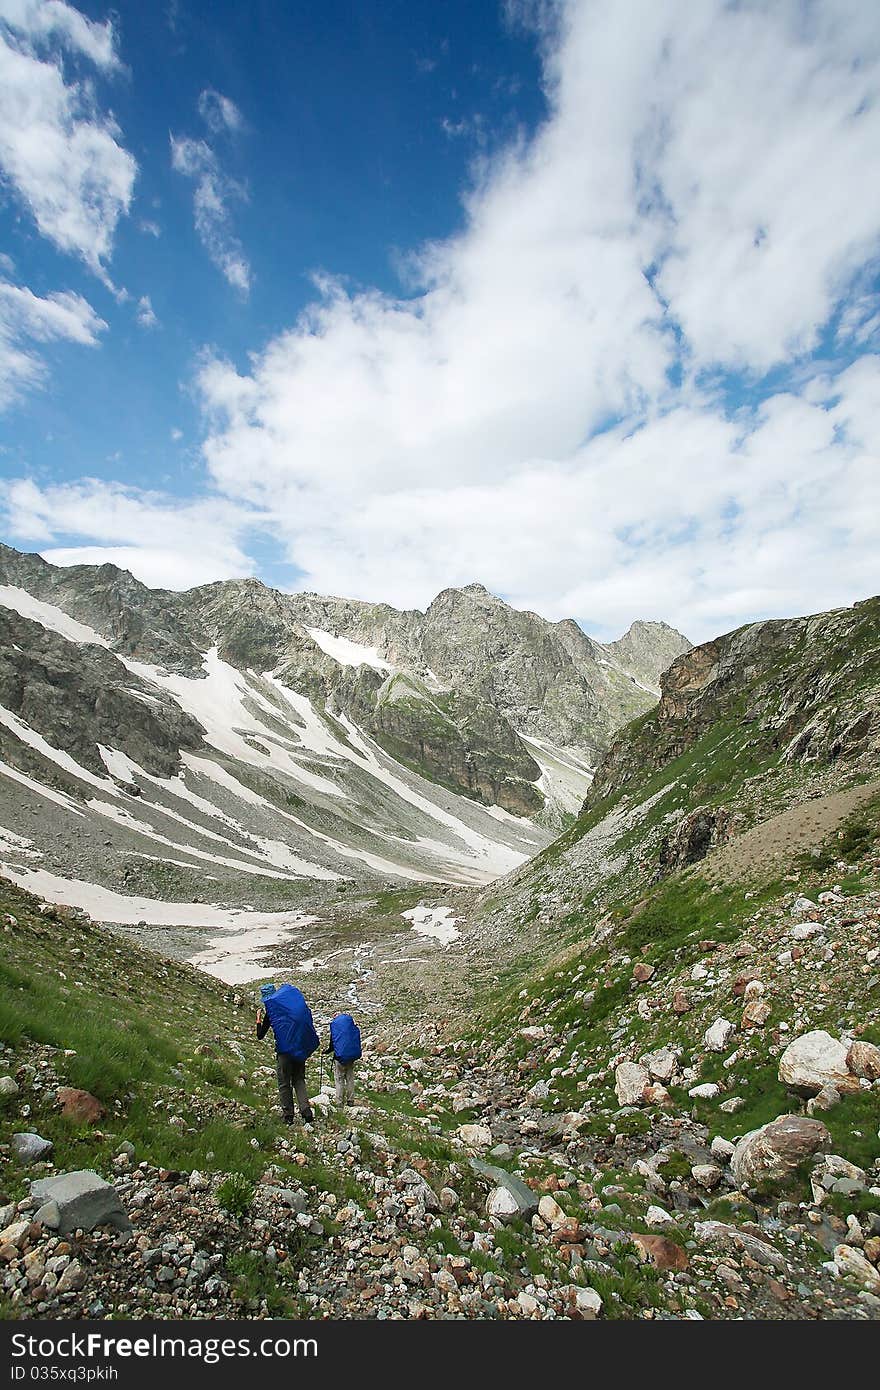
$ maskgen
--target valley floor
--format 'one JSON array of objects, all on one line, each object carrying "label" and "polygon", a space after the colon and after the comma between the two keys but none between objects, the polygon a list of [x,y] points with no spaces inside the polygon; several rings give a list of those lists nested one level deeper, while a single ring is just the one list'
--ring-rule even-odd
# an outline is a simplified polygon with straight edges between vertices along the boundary
[{"label": "valley floor", "polygon": [[[217,980],[131,940],[137,928],[100,929],[79,915],[0,884],[0,1308],[11,1318],[432,1318],[877,1319],[880,1313],[880,1079],[845,1077],[827,1109],[796,1095],[779,1078],[780,1059],[791,1041],[809,1033],[880,1045],[880,855],[876,803],[867,788],[831,807],[816,804],[802,826],[827,846],[798,859],[787,844],[789,874],[727,882],[721,857],[657,884],[638,899],[591,918],[539,899],[528,922],[514,920],[523,898],[416,887],[335,904],[332,946],[298,976],[322,1029],[334,1008],[351,1007],[367,1039],[353,1109],[337,1109],[317,1055],[308,1066],[316,1124],[291,1130],[280,1124],[271,1051],[254,1037],[250,987]],[[57,1234],[37,1221],[31,1178],[90,1168],[114,1184],[131,1227]],[[808,1147],[767,1186],[742,1179],[737,1154],[741,1137],[788,1114],[804,1127]],[[15,1155],[26,1132],[50,1141],[54,1148],[28,1164]],[[100,1110],[66,1116],[64,1086],[93,1096]],[[578,854],[602,865],[611,832],[601,826]],[[456,926],[448,943],[412,931],[419,924]],[[782,815],[764,828],[766,846],[791,831]],[[271,942],[260,959],[268,977],[285,961]],[[523,1218],[510,1211],[527,1193]]]}]

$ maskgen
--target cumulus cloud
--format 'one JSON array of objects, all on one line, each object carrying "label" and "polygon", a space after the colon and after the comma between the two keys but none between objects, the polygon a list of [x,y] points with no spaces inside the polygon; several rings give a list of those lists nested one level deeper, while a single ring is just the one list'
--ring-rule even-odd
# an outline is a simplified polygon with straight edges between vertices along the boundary
[{"label": "cumulus cloud", "polygon": [[[406,291],[396,296],[317,275],[314,300],[297,321],[239,367],[208,354],[198,370],[207,478],[230,512],[199,517],[229,551],[254,523],[271,533],[308,588],[422,607],[444,585],[480,580],[515,603],[557,618],[574,616],[599,636],[616,635],[636,616],[666,618],[697,639],[761,616],[841,605],[875,590],[880,510],[880,367],[875,274],[880,243],[880,182],[870,176],[880,139],[880,34],[870,6],[837,0],[811,7],[794,0],[623,5],[604,0],[525,5],[509,7],[538,26],[549,113],[541,128],[481,162],[464,197],[464,223],[458,234],[421,248],[408,260]],[[173,141],[174,165],[203,189],[203,238],[218,263],[242,261],[238,288],[248,286],[247,264],[229,234],[226,185],[207,143]],[[138,545],[138,503],[157,516],[165,505],[129,494],[128,527],[100,544]]]},{"label": "cumulus cloud", "polygon": [[244,295],[249,293],[251,277],[250,267],[239,242],[232,231],[229,202],[246,198],[246,191],[241,185],[224,174],[211,147],[205,141],[171,135],[172,168],[195,182],[194,199],[194,215],[196,231],[210,258],[232,287]]},{"label": "cumulus cloud", "polygon": [[83,297],[71,292],[55,292],[41,298],[27,288],[0,280],[0,410],[6,409],[27,390],[42,383],[46,374],[46,362],[33,348],[32,344],[64,341],[95,347],[99,334],[108,327]]},{"label": "cumulus cloud", "polygon": [[[258,518],[222,501],[212,500],[183,503],[178,498],[87,478],[77,483],[42,487],[30,480],[22,479],[0,484],[0,505],[8,534],[19,544],[37,544],[49,562],[62,565],[113,563],[130,570],[141,581],[155,587],[181,589],[218,579],[252,575],[256,566],[239,544],[242,534],[260,523]],[[71,543],[88,537],[88,543]]]},{"label": "cumulus cloud", "polygon": [[0,0],[0,170],[45,237],[61,250],[77,256],[108,285],[108,269],[118,220],[129,211],[137,169],[136,160],[119,144],[120,131],[112,116],[99,111],[91,82],[70,77],[62,66],[62,52],[86,59],[105,72],[118,68],[113,25],[92,22],[61,0],[41,4],[33,0]]},{"label": "cumulus cloud", "polygon": [[[846,311],[854,286],[880,244],[880,183],[866,176],[880,142],[880,33],[863,8],[840,1],[809,12],[797,4],[623,6],[595,1],[545,10],[543,34],[549,118],[538,134],[481,166],[461,234],[423,248],[409,264],[417,293],[398,298],[319,277],[317,298],[294,326],[269,343],[244,374],[217,357],[204,361],[198,380],[207,426],[204,454],[210,477],[226,495],[273,511],[279,533],[309,587],[421,605],[442,585],[476,578],[547,613],[612,628],[641,612],[676,619],[690,632],[863,593],[871,587],[876,523],[864,506],[880,421],[865,405],[858,448],[839,416],[858,379],[836,367],[835,399],[805,362],[833,315],[869,348],[874,324],[868,305]],[[736,372],[740,399],[773,368],[792,368],[792,385],[741,415],[711,390]],[[865,378],[876,382],[876,357],[862,363]]]},{"label": "cumulus cloud", "polygon": [[213,89],[202,90],[198,103],[199,113],[211,132],[215,134],[239,131],[243,126],[243,117],[237,105],[229,98]]}]

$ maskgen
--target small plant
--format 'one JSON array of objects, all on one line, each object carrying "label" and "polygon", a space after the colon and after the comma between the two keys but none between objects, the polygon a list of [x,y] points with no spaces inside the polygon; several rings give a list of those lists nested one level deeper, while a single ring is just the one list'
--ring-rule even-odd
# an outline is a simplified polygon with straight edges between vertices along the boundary
[{"label": "small plant", "polygon": [[245,1216],[253,1199],[255,1188],[253,1183],[244,1173],[236,1172],[230,1174],[222,1181],[217,1190],[217,1200],[222,1209],[231,1215],[241,1219]]}]

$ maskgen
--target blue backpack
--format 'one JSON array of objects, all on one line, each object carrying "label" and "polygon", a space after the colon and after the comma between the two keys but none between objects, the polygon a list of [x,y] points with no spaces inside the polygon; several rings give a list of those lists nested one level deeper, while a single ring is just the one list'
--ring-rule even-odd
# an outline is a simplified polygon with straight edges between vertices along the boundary
[{"label": "blue backpack", "polygon": [[265,1000],[265,1006],[275,1037],[277,1051],[300,1061],[304,1061],[319,1047],[319,1039],[314,1026],[312,1014],[301,991],[289,984],[284,984]]},{"label": "blue backpack", "polygon": [[362,1054],[360,1031],[350,1014],[344,1013],[337,1016],[330,1022],[330,1037],[336,1059],[345,1064],[359,1060]]}]

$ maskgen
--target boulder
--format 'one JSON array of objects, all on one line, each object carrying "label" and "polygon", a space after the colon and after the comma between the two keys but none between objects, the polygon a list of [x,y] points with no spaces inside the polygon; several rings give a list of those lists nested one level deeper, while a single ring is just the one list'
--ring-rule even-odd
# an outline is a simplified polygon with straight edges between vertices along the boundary
[{"label": "boulder", "polygon": [[647,1067],[651,1079],[665,1084],[669,1082],[675,1074],[678,1068],[678,1060],[674,1052],[668,1047],[661,1047],[650,1053],[644,1055],[640,1060],[643,1065]]},{"label": "boulder", "polygon": [[633,1233],[630,1238],[635,1246],[643,1263],[651,1262],[659,1271],[673,1271],[680,1272],[688,1269],[689,1263],[686,1251],[677,1243],[666,1237],[654,1234]]},{"label": "boulder", "polygon": [[566,1214],[553,1197],[548,1193],[540,1198],[538,1206],[538,1214],[542,1220],[552,1227],[559,1227],[566,1219]]},{"label": "boulder", "polygon": [[833,1261],[840,1275],[854,1280],[863,1288],[876,1295],[880,1295],[880,1271],[874,1267],[860,1250],[841,1243],[833,1250]]},{"label": "boulder", "polygon": [[795,1093],[804,1097],[816,1096],[824,1087],[832,1087],[842,1094],[859,1090],[858,1078],[853,1076],[847,1065],[848,1049],[837,1039],[823,1030],[815,1030],[802,1035],[791,1042],[782,1054],[779,1064],[779,1080]]},{"label": "boulder", "polygon": [[601,1297],[596,1290],[588,1286],[579,1286],[570,1284],[561,1286],[559,1291],[562,1296],[569,1317],[578,1318],[585,1320],[595,1320],[601,1312],[603,1302]]},{"label": "boulder", "polygon": [[56,1094],[56,1101],[61,1107],[61,1114],[77,1123],[88,1124],[96,1124],[105,1114],[104,1105],[88,1091],[69,1087],[61,1087]]},{"label": "boulder", "polygon": [[650,1084],[650,1076],[647,1068],[639,1064],[630,1062],[625,1062],[618,1065],[615,1069],[615,1090],[619,1106],[629,1106],[641,1104],[645,1088]]},{"label": "boulder", "polygon": [[856,1077],[874,1081],[880,1079],[880,1048],[869,1042],[863,1041],[854,1041],[846,1054],[846,1064],[849,1071]]},{"label": "boulder", "polygon": [[6,1075],[0,1077],[0,1099],[13,1098],[19,1094],[19,1087],[13,1077]]},{"label": "boulder", "polygon": [[474,1171],[496,1184],[496,1188],[506,1191],[516,1202],[517,1210],[506,1218],[502,1215],[502,1219],[510,1219],[514,1215],[527,1219],[538,1211],[538,1195],[517,1177],[496,1166],[475,1158],[470,1158],[470,1165]]},{"label": "boulder", "polygon": [[740,1230],[734,1226],[714,1220],[694,1223],[694,1237],[700,1242],[729,1248],[741,1254],[746,1254],[762,1265],[784,1270],[787,1263],[784,1257],[767,1242],[756,1236]]},{"label": "boulder", "polygon": [[692,1176],[699,1186],[707,1190],[712,1190],[718,1185],[723,1176],[722,1169],[715,1163],[695,1164],[691,1170]]},{"label": "boulder", "polygon": [[724,1018],[718,1018],[705,1032],[703,1041],[706,1048],[714,1052],[721,1052],[725,1050],[736,1031],[735,1025]]},{"label": "boulder", "polygon": [[736,1145],[731,1161],[732,1172],[738,1187],[743,1191],[759,1191],[783,1185],[790,1180],[800,1166],[818,1152],[825,1151],[830,1147],[831,1137],[825,1125],[816,1119],[787,1114],[742,1137]]},{"label": "boulder", "polygon": [[100,1225],[109,1225],[120,1231],[127,1231],[132,1228],[115,1188],[91,1170],[78,1170],[31,1183],[31,1196],[42,1202],[35,1218],[64,1236],[77,1229],[91,1230]]},{"label": "boulder", "polygon": [[488,1127],[477,1124],[466,1124],[459,1127],[457,1133],[462,1142],[469,1147],[476,1148],[488,1148],[492,1145],[493,1139],[491,1131]]},{"label": "boulder", "polygon": [[20,1163],[25,1164],[33,1163],[48,1157],[54,1147],[53,1141],[44,1138],[34,1133],[17,1133],[12,1136],[12,1147],[14,1155]]},{"label": "boulder", "polygon": [[509,1222],[521,1218],[523,1213],[515,1196],[505,1187],[496,1187],[491,1190],[487,1199],[486,1208],[488,1215],[504,1222]]}]

